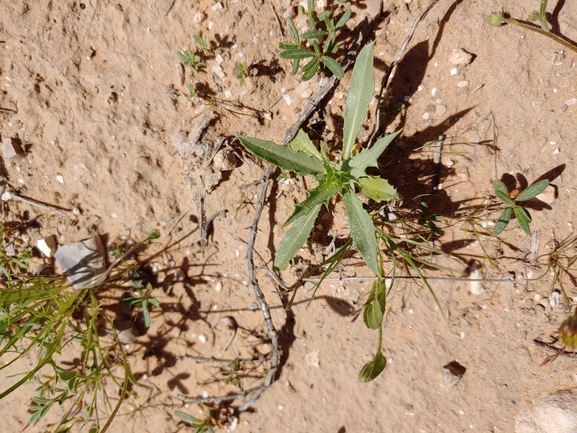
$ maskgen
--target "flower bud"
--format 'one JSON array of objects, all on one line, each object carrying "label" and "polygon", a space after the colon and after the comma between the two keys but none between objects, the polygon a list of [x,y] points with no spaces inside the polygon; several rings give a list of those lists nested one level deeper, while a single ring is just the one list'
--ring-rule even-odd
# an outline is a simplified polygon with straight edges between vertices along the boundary
[{"label": "flower bud", "polygon": [[576,313],[565,320],[561,325],[558,332],[558,340],[561,345],[569,349],[577,348],[577,310]]},{"label": "flower bud", "polygon": [[487,17],[487,21],[490,25],[495,26],[499,26],[504,23],[504,18],[502,14],[498,12],[494,12]]}]

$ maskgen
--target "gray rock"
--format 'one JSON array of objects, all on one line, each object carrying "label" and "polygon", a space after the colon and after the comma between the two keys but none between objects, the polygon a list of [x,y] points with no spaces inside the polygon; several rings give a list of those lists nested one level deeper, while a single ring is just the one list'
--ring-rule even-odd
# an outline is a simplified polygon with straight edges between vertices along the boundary
[{"label": "gray rock", "polygon": [[521,411],[517,416],[515,420],[515,433],[577,433],[577,388],[561,390],[543,397],[530,408]]},{"label": "gray rock", "polygon": [[93,288],[99,285],[104,281],[106,269],[105,253],[105,249],[99,236],[79,242],[68,244],[60,247],[54,255],[68,279],[76,289],[88,289]]}]

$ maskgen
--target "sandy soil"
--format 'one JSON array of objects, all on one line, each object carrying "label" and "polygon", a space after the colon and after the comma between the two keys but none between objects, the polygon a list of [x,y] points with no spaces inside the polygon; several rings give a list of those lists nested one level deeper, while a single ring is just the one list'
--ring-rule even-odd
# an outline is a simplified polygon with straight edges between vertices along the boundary
[{"label": "sandy soil", "polygon": [[[364,304],[371,281],[351,278],[370,275],[354,258],[347,262],[344,279],[325,282],[308,308],[311,282],[298,291],[292,310],[282,308],[275,283],[262,271],[258,275],[281,339],[282,365],[277,379],[250,410],[224,428],[241,432],[379,432],[544,431],[527,415],[542,397],[577,386],[573,358],[562,357],[545,367],[538,366],[549,353],[532,343],[537,337],[549,341],[571,306],[560,301],[545,266],[530,265],[531,255],[551,253],[555,243],[571,237],[576,214],[574,148],[576,141],[576,55],[546,38],[514,27],[493,28],[486,24],[485,16],[504,7],[515,17],[524,18],[539,2],[441,0],[421,24],[390,85],[390,105],[404,101],[406,109],[389,121],[389,131],[403,126],[402,136],[387,153],[382,172],[404,197],[403,212],[415,209],[419,200],[427,201],[432,213],[442,215],[443,236],[434,243],[444,254],[433,259],[456,270],[455,279],[431,280],[442,314],[427,290],[409,279],[399,282],[390,300],[383,347],[389,366],[374,382],[359,384],[357,373],[374,353],[377,336],[351,315]],[[173,412],[180,409],[198,417],[196,405],[182,406],[178,396],[222,395],[239,389],[221,382],[217,366],[198,363],[186,355],[244,357],[270,351],[262,316],[247,281],[246,243],[259,188],[250,184],[261,177],[264,165],[243,151],[234,136],[239,133],[279,142],[325,78],[316,77],[306,85],[290,75],[291,64],[279,58],[278,44],[288,39],[284,18],[297,4],[289,0],[185,1],[20,1],[0,2],[0,134],[22,139],[28,155],[21,161],[4,160],[3,177],[23,195],[70,210],[70,219],[15,201],[4,204],[4,222],[38,221],[15,246],[21,251],[42,236],[57,235],[60,245],[96,235],[140,239],[157,227],[163,236],[142,255],[158,271],[155,292],[163,308],[153,310],[153,326],[128,348],[138,383],[110,431],[173,432],[186,429]],[[498,241],[486,235],[497,215],[490,181],[504,176],[530,183],[544,176],[552,180],[554,193],[532,207],[534,238],[526,236],[514,220]],[[374,31],[377,78],[397,54],[411,24],[429,2],[424,0],[383,2],[387,14]],[[299,180],[273,184],[259,228],[257,252],[268,268],[294,201],[305,197]],[[306,127],[334,132],[340,125],[350,77],[346,76]],[[28,421],[32,385],[10,396],[0,407],[5,431],[21,431]],[[183,74],[174,52],[194,47],[192,34],[206,35],[212,46],[203,71],[191,76]],[[577,41],[577,4],[560,0],[549,5],[555,31]],[[303,262],[319,262],[334,233],[328,228],[303,251]],[[426,144],[445,136],[438,191],[432,192],[433,152]],[[443,366],[454,360],[467,369],[457,385],[450,386],[443,380]],[[186,84],[192,83],[219,108],[188,99]],[[352,41],[366,5],[359,1],[344,42]],[[247,61],[251,72],[242,88],[232,72],[236,63]],[[454,65],[450,53],[458,47],[474,55],[470,65]],[[496,280],[479,284],[468,280],[471,262],[480,264],[479,276]],[[229,149],[234,166],[210,159],[218,149]],[[200,224],[216,214],[205,246]],[[181,133],[198,138],[203,151],[188,148]],[[236,337],[228,350],[221,352],[231,335],[230,319],[238,325]],[[576,294],[570,275],[563,280],[570,302]],[[261,383],[262,364],[244,388]],[[451,277],[450,273],[428,270],[429,277]],[[338,224],[328,214],[323,223],[335,230]],[[25,431],[50,431],[41,422]],[[471,221],[478,222],[476,234],[469,229]],[[3,375],[2,388],[12,380]]]}]

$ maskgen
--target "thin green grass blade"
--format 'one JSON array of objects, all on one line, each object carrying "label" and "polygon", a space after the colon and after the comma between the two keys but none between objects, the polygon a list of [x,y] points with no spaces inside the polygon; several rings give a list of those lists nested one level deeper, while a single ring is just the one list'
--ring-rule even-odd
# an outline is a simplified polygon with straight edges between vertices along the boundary
[{"label": "thin green grass blade", "polygon": [[320,286],[323,281],[330,275],[350,250],[352,246],[352,240],[349,240],[331,256],[315,267],[308,273],[311,274],[315,272],[322,267],[328,264],[330,265],[327,268],[323,273],[316,285],[314,286],[312,294],[307,305],[307,309],[315,296],[316,292]]},{"label": "thin green grass blade", "polygon": [[371,100],[373,96],[374,86],[373,57],[373,51],[374,41],[364,47],[360,52],[356,59],[352,74],[351,82],[346,104],[344,115],[343,142],[342,153],[343,161],[347,161],[351,157],[352,149],[361,126],[364,121]]},{"label": "thin green grass blade", "polygon": [[321,207],[321,204],[319,204],[308,213],[296,220],[280,243],[274,261],[274,266],[277,272],[285,269],[292,258],[302,246],[308,238],[313,227]]},{"label": "thin green grass blade", "polygon": [[381,266],[379,265],[375,227],[369,215],[351,188],[347,188],[346,192],[343,195],[343,201],[345,205],[347,218],[348,218],[352,237],[355,247],[359,252],[367,265],[377,276],[381,276]]}]

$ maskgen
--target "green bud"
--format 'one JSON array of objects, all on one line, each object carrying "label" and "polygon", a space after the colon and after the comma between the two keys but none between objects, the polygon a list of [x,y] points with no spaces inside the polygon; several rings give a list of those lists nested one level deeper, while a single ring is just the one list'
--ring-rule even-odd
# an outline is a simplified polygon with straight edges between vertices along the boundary
[{"label": "green bud", "polygon": [[561,325],[558,332],[559,336],[558,340],[561,345],[569,349],[577,348],[577,314],[574,314],[565,320]]},{"label": "green bud", "polygon": [[504,18],[502,14],[498,12],[494,12],[487,17],[487,21],[490,25],[495,26],[499,26],[503,24],[504,22]]},{"label": "green bud", "polygon": [[537,11],[532,11],[528,16],[527,20],[531,22],[534,22],[539,20],[540,19],[539,12]]}]

